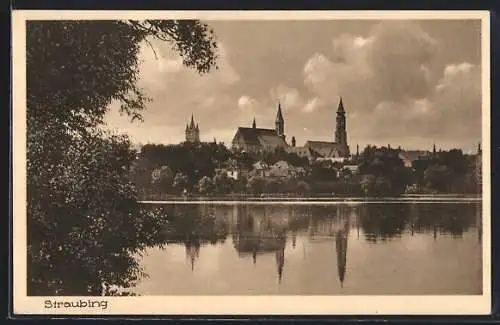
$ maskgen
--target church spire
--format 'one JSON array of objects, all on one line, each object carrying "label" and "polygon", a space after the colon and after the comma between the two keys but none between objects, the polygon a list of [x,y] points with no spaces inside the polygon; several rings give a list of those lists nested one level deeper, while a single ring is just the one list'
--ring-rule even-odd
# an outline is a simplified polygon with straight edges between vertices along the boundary
[{"label": "church spire", "polygon": [[254,128],[255,130],[256,126],[256,121],[254,116],[252,126],[252,128]]},{"label": "church spire", "polygon": [[481,143],[478,143],[477,153],[478,155],[482,154],[482,152]]},{"label": "church spire", "polygon": [[276,126],[275,131],[276,129],[276,133],[280,136],[284,135],[284,119],[282,114],[281,105],[279,101],[278,106],[278,110],[275,124]]},{"label": "church spire", "polygon": [[279,101],[278,106],[278,110],[277,115],[276,122],[280,122],[284,121],[281,109],[281,105]]},{"label": "church spire", "polygon": [[190,127],[193,128],[195,127],[194,120],[194,118],[193,113],[191,117]]},{"label": "church spire", "polygon": [[345,112],[343,105],[343,100],[341,96],[339,96],[338,112]]},{"label": "church spire", "polygon": [[345,111],[343,104],[343,99],[339,95],[339,102],[336,115],[335,142],[341,146],[342,150],[342,156],[347,157],[349,154],[349,148],[347,142],[346,120]]}]

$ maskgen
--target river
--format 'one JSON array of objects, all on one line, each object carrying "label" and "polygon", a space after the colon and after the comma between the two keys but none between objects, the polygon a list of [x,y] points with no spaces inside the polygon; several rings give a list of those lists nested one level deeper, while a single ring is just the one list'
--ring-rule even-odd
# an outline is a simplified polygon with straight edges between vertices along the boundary
[{"label": "river", "polygon": [[383,202],[199,202],[182,202],[144,205],[160,210],[163,215],[172,219],[162,236],[163,241],[149,248],[138,260],[148,277],[142,279],[133,290],[138,295],[382,295],[400,294],[409,295],[470,295],[482,293],[482,234],[481,203],[473,200],[441,201],[393,201]]}]

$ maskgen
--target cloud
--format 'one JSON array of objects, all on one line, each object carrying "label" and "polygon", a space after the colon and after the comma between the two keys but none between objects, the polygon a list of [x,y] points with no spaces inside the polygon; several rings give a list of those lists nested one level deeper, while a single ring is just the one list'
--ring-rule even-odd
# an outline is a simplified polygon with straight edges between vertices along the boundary
[{"label": "cloud", "polygon": [[275,102],[279,101],[282,105],[282,109],[286,111],[299,107],[303,101],[299,92],[298,89],[289,87],[285,84],[281,84],[274,88],[270,90],[270,100]]},{"label": "cloud", "polygon": [[245,95],[243,96],[241,96],[238,100],[238,107],[242,110],[254,112],[258,109],[257,108],[259,105],[258,101]]},{"label": "cloud", "polygon": [[[335,102],[339,95],[343,97],[348,116],[347,121],[349,136],[366,143],[370,141],[419,142],[421,144],[434,138],[450,142],[454,140],[464,142],[477,141],[481,128],[481,93],[480,66],[467,62],[448,64],[440,71],[435,69],[435,60],[441,48],[441,44],[420,27],[419,23],[403,21],[387,21],[376,25],[367,35],[357,35],[343,34],[333,39],[333,46],[330,52],[316,53],[309,58],[303,67],[304,83],[317,98],[329,105]],[[310,113],[315,111],[313,99],[302,110]],[[360,120],[358,116],[367,116]]]},{"label": "cloud", "polygon": [[[179,55],[171,49],[169,43],[151,40],[149,45],[146,41],[141,46],[139,57],[140,61],[140,72],[138,84],[145,94],[152,99],[143,113],[144,123],[130,129],[125,123],[130,123],[128,118],[115,113],[111,111],[106,118],[107,125],[112,128],[118,127],[127,129],[130,135],[138,141],[145,142],[159,137],[148,134],[150,129],[157,127],[164,128],[165,134],[178,131],[179,126],[184,127],[193,113],[196,121],[200,123],[201,132],[210,128],[222,127],[227,125],[227,120],[213,118],[224,109],[224,116],[229,119],[237,119],[239,113],[236,98],[231,95],[229,91],[240,80],[240,76],[229,61],[229,54],[221,41],[218,45],[219,57],[218,64],[220,68],[202,76],[192,69],[185,67]],[[184,137],[183,129],[180,134],[172,134],[172,138]]]},{"label": "cloud", "polygon": [[[478,24],[462,26],[460,22],[394,21],[272,22],[212,22],[219,40],[219,69],[203,76],[183,66],[181,59],[168,43],[150,40],[152,45],[142,44],[139,85],[152,100],[144,114],[145,122],[134,128],[128,127],[118,114],[108,114],[110,125],[125,129],[142,142],[152,139],[184,138],[183,130],[192,113],[200,126],[202,139],[230,141],[238,126],[250,126],[255,115],[258,127],[273,128],[279,99],[283,110],[287,137],[295,136],[298,144],[309,139],[333,140],[335,118],[339,95],[343,98],[347,116],[347,131],[351,145],[399,143],[409,146],[429,146],[435,139],[443,143],[467,145],[478,141],[481,128],[481,68],[477,54],[480,41]],[[452,38],[458,25],[465,40],[458,41]]]},{"label": "cloud", "polygon": [[320,100],[316,97],[307,102],[307,103],[302,109],[303,112],[307,113],[311,113],[315,111],[319,106],[320,104]]}]

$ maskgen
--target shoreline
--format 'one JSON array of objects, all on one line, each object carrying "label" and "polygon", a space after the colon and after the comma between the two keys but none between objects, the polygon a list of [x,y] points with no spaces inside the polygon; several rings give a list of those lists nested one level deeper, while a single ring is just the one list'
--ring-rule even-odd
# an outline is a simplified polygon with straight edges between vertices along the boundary
[{"label": "shoreline", "polygon": [[159,200],[137,200],[141,204],[353,204],[376,203],[471,203],[482,202],[482,196],[474,195],[462,195],[445,194],[441,195],[403,195],[399,197],[328,197],[324,196],[312,197],[285,197],[269,196],[265,197],[245,196],[231,196],[203,197],[199,196],[195,197],[184,197],[174,196]]}]

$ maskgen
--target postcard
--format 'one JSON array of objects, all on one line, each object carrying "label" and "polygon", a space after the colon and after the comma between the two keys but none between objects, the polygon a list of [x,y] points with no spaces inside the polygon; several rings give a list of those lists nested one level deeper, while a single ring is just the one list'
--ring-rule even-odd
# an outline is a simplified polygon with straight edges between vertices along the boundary
[{"label": "postcard", "polygon": [[13,311],[19,315],[389,315],[490,314],[491,286],[490,174],[490,138],[490,101],[489,12],[483,11],[40,11],[13,11]]}]

